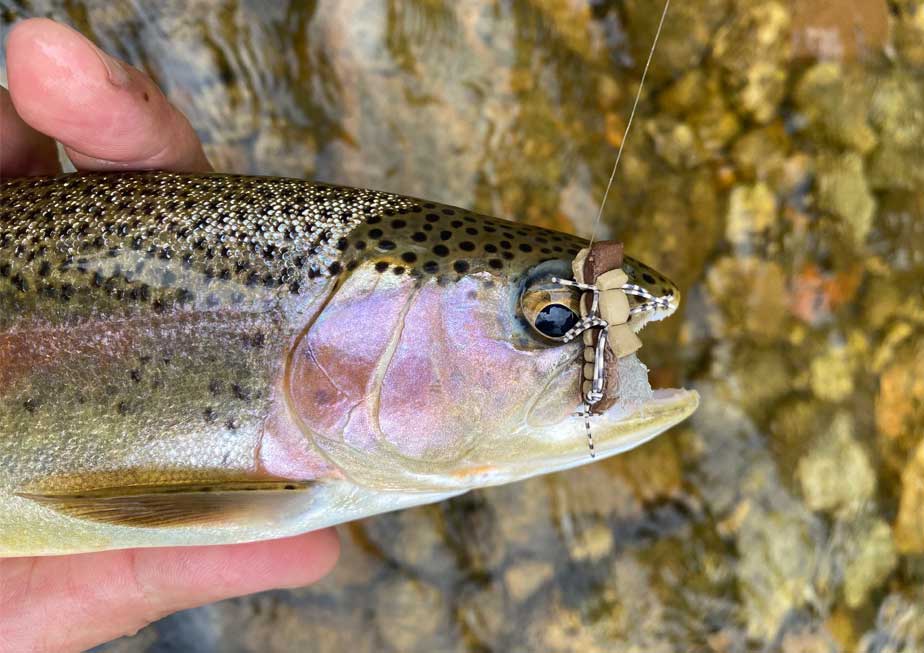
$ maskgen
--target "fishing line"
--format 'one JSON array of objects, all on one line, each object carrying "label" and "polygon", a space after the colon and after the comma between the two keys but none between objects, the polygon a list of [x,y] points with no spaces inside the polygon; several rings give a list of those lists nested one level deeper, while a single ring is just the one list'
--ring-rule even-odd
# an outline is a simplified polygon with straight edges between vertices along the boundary
[{"label": "fishing line", "polygon": [[[591,458],[595,458],[596,454],[590,421],[591,406],[603,398],[604,378],[603,353],[609,325],[597,315],[597,302],[600,290],[593,284],[586,286],[584,284],[555,279],[559,284],[577,286],[583,290],[593,292],[593,304],[587,316],[565,335],[566,342],[590,328],[599,328],[595,350],[592,385],[590,393],[582,391],[583,398],[581,415],[583,419]],[[616,173],[621,159],[643,90],[644,85],[669,8],[670,0],[665,0],[664,5],[627,122],[612,170],[594,221],[588,248],[592,251],[608,196],[614,182]],[[655,297],[639,286],[632,284],[625,284],[621,288],[625,293],[643,297],[647,301],[632,309],[631,313],[635,313],[667,307],[666,298]]]},{"label": "fishing line", "polygon": [[640,99],[646,78],[660,34],[668,12],[670,0],[665,0],[664,6],[648,57],[641,77],[638,90],[624,131],[622,140],[619,146],[616,159],[594,222],[589,247],[593,246],[607,199],[615,178],[616,173]]}]

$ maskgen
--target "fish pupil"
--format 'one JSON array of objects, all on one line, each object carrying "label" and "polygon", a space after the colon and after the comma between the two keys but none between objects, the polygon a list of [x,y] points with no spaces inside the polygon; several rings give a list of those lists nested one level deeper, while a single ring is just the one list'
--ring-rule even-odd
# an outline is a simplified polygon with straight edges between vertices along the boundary
[{"label": "fish pupil", "polygon": [[542,309],[536,317],[535,323],[535,327],[538,331],[547,336],[553,338],[560,338],[572,328],[578,322],[578,317],[575,312],[566,306],[559,304],[549,304]]}]

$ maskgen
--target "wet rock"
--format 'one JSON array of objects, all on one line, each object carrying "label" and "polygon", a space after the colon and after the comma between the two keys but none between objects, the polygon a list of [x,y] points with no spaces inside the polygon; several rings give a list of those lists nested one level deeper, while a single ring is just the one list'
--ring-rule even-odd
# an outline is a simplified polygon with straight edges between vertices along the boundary
[{"label": "wet rock", "polygon": [[598,560],[606,556],[612,552],[614,542],[612,529],[604,523],[598,523],[583,524],[567,535],[568,548],[571,559],[579,561]]},{"label": "wet rock", "polygon": [[864,634],[857,649],[859,653],[916,653],[924,650],[924,592],[918,590],[907,596],[892,592],[879,606],[874,628]]},{"label": "wet rock", "polygon": [[875,411],[877,431],[877,445],[886,464],[895,472],[901,472],[913,457],[924,437],[924,349],[919,346],[915,348],[902,348],[902,353],[896,356],[896,360],[885,369],[880,376],[879,389],[875,404]]},{"label": "wet rock", "polygon": [[793,35],[795,46],[795,57],[813,57],[823,59],[852,60],[877,51],[887,45],[889,34],[889,4],[884,0],[841,0],[837,3],[821,3],[810,0],[795,0],[791,3],[793,14]]},{"label": "wet rock", "polygon": [[[776,407],[779,399],[797,389],[796,374],[788,362],[775,347],[742,347],[733,352],[728,371],[723,373],[720,385],[723,397],[727,397],[748,411],[750,415],[765,415],[769,413],[776,413]],[[802,433],[804,438],[812,434]],[[725,356],[717,356],[718,360]]]},{"label": "wet rock", "polygon": [[790,142],[781,122],[775,121],[766,126],[746,132],[735,141],[732,150],[732,157],[740,177],[770,182],[775,187],[786,177],[787,154],[790,148]]},{"label": "wet rock", "polygon": [[810,362],[810,381],[813,394],[821,400],[835,402],[840,402],[850,397],[854,390],[854,384],[853,380],[855,364],[851,352],[845,344],[837,343],[829,346]]},{"label": "wet rock", "polygon": [[420,651],[449,650],[454,647],[455,634],[449,626],[447,607],[440,592],[430,585],[407,578],[397,577],[377,588],[375,605],[376,619],[381,637],[396,651]]},{"label": "wet rock", "polygon": [[912,66],[919,68],[924,67],[924,8],[921,4],[911,1],[895,2],[895,10],[896,18],[893,29],[893,40],[897,51],[902,59]]},{"label": "wet rock", "polygon": [[755,239],[765,235],[777,221],[777,203],[775,195],[768,185],[761,181],[751,186],[740,185],[733,188],[729,196],[726,223],[726,238],[737,247],[744,247],[752,243]]},{"label": "wet rock", "polygon": [[246,599],[220,604],[222,621],[215,628],[221,640],[211,642],[211,647],[203,646],[203,633],[185,635],[186,646],[181,650],[225,651],[230,650],[251,653],[284,653],[295,650],[309,650],[321,653],[333,653],[347,649],[361,653],[375,651],[374,630],[363,627],[363,611],[344,603],[340,609],[333,609],[322,600],[315,601],[302,599],[295,603],[289,596],[275,594],[262,594]]},{"label": "wet rock", "polygon": [[554,573],[554,568],[551,562],[542,560],[524,560],[511,564],[504,572],[504,583],[508,592],[514,601],[519,602],[524,601],[549,580],[551,579]]},{"label": "wet rock", "polygon": [[863,160],[858,154],[850,153],[841,156],[823,155],[817,159],[817,172],[816,201],[819,209],[833,213],[844,220],[856,244],[863,244],[871,227],[876,204],[864,175]]},{"label": "wet rock", "polygon": [[828,631],[839,646],[841,651],[855,651],[857,647],[857,640],[858,638],[851,615],[848,611],[841,607],[835,609],[828,618],[825,623]]},{"label": "wet rock", "polygon": [[692,112],[698,107],[709,101],[713,94],[708,87],[711,80],[706,69],[702,67],[697,67],[686,72],[664,89],[658,96],[658,104],[662,111],[672,114],[677,117],[682,117]]},{"label": "wet rock", "polygon": [[779,646],[780,653],[838,653],[837,644],[823,626],[803,626],[785,632],[781,638]]},{"label": "wet rock", "polygon": [[491,501],[498,508],[497,517],[498,537],[502,539],[511,555],[517,554],[527,556],[532,553],[546,552],[559,548],[561,540],[557,526],[556,494],[559,485],[546,478],[537,478],[518,483],[491,488],[485,490]]},{"label": "wet rock", "polygon": [[895,542],[899,551],[905,554],[924,554],[924,441],[922,441],[913,457],[909,460],[901,476],[901,493],[898,513],[894,529]]},{"label": "wet rock", "polygon": [[769,445],[781,470],[789,470],[796,483],[799,462],[815,445],[816,440],[830,427],[832,419],[832,410],[816,400],[797,396],[776,403],[770,416],[769,427]]},{"label": "wet rock", "polygon": [[361,522],[364,546],[385,560],[404,568],[426,574],[438,568],[443,580],[450,581],[457,568],[457,560],[452,550],[441,533],[439,506],[422,506],[417,508],[377,516]]},{"label": "wet rock", "polygon": [[759,259],[755,257],[723,257],[714,264],[708,274],[706,283],[709,294],[717,309],[711,320],[715,336],[731,338],[748,338],[760,342],[774,342],[784,335],[788,310],[786,282],[782,268],[776,262]]},{"label": "wet rock", "polygon": [[[845,604],[852,609],[858,609],[865,605],[870,593],[881,586],[894,569],[898,561],[891,529],[883,520],[876,518],[858,520],[853,527],[848,549],[849,553],[843,573],[843,591]],[[844,470],[845,475],[850,472]]]},{"label": "wet rock", "polygon": [[682,467],[674,431],[664,437],[659,437],[643,446],[601,462],[600,465],[604,467],[613,475],[628,483],[639,502],[649,503],[667,499],[680,493],[682,482]]},{"label": "wet rock", "polygon": [[551,653],[621,652],[630,653],[673,653],[680,644],[676,633],[672,636],[665,622],[668,617],[666,609],[652,585],[650,569],[629,555],[616,558],[607,571],[608,582],[603,593],[597,596],[590,596],[576,609],[565,603],[565,599],[550,592],[547,599],[532,615],[526,636],[527,646],[520,637],[518,651],[547,651]]},{"label": "wet rock", "polygon": [[706,153],[692,128],[687,124],[665,117],[646,120],[644,124],[644,129],[654,143],[655,150],[667,163],[676,168],[693,168],[699,164],[705,159]]},{"label": "wet rock", "polygon": [[734,569],[734,576],[740,598],[740,616],[749,637],[762,641],[770,640],[778,634],[788,616],[816,598],[814,583],[817,573],[822,542],[819,520],[790,494],[754,425],[737,406],[723,402],[712,387],[701,385],[702,406],[693,419],[694,425],[711,445],[693,475],[711,514],[728,524],[722,535],[733,540],[738,559]]},{"label": "wet rock", "polygon": [[[749,635],[762,639],[771,639],[779,629],[788,613],[810,601],[814,595],[812,583],[816,564],[816,542],[811,519],[801,510],[796,502],[781,497],[778,504],[771,509],[754,502],[737,533],[736,544],[740,557],[737,576],[743,603],[742,609]],[[762,475],[769,470],[756,467],[752,473]],[[753,477],[747,483],[765,483]]]},{"label": "wet rock", "polygon": [[869,163],[870,184],[875,188],[917,190],[924,181],[924,167],[920,163],[924,157],[924,88],[913,76],[896,69],[892,74],[878,80],[872,98],[870,113],[873,124],[879,134],[880,144],[872,153]]},{"label": "wet rock", "polygon": [[732,100],[739,112],[759,123],[769,122],[775,115],[785,93],[787,74],[785,64],[789,57],[791,48],[790,25],[790,14],[786,5],[778,2],[746,2],[717,32],[713,47],[713,57],[722,68],[726,85],[731,91]]},{"label": "wet rock", "polygon": [[554,504],[554,518],[559,525],[568,520],[573,520],[580,525],[598,523],[604,518],[614,518],[627,520],[640,518],[643,510],[641,502],[634,492],[630,480],[621,476],[619,467],[611,467],[609,461],[603,464],[595,464],[570,472],[555,475],[549,478],[553,483],[551,497],[547,496]]},{"label": "wet rock", "polygon": [[854,436],[853,421],[850,413],[840,412],[835,418],[827,432],[817,439],[808,454],[799,461],[797,474],[806,504],[812,510],[839,513],[854,511],[872,498],[876,488],[876,476],[866,452]]},{"label": "wet rock", "polygon": [[502,641],[512,628],[517,626],[512,609],[505,597],[503,587],[499,582],[495,582],[483,587],[470,587],[463,590],[458,601],[456,616],[465,631],[469,651],[481,647],[492,650],[502,650]]},{"label": "wet rock", "polygon": [[797,84],[794,95],[797,108],[808,122],[812,131],[811,136],[820,137],[832,143],[866,154],[876,146],[877,138],[868,119],[870,93],[866,87],[865,78],[859,75],[847,75],[839,63],[826,62],[817,64],[807,70]]},{"label": "wet rock", "polygon": [[[657,51],[659,65],[651,67],[650,76],[654,83],[670,79],[680,72],[701,66],[719,25],[726,19],[729,4],[728,0],[697,0],[696,2],[678,3],[671,7],[669,18],[665,23]],[[662,12],[663,4],[641,0],[631,0],[623,4],[623,12],[626,26],[636,37],[631,44],[633,58],[641,63],[645,61]]]}]

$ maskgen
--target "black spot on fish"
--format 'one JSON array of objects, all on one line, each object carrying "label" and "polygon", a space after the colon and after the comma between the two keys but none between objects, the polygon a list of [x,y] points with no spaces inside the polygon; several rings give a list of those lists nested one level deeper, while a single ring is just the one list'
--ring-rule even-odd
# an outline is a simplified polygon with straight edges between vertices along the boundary
[{"label": "black spot on fish", "polygon": [[439,268],[439,264],[435,261],[430,261],[424,262],[422,269],[426,272],[430,274],[437,272]]},{"label": "black spot on fish", "polygon": [[403,261],[410,264],[414,263],[417,259],[417,255],[413,252],[404,252],[401,256]]},{"label": "black spot on fish", "polygon": [[389,267],[389,263],[388,263],[384,261],[380,261],[375,264],[375,269],[376,271],[381,273],[386,271]]},{"label": "black spot on fish", "polygon": [[441,257],[449,255],[449,249],[444,245],[440,244],[433,247],[433,253]]},{"label": "black spot on fish", "polygon": [[458,260],[453,263],[453,267],[456,272],[462,274],[466,273],[469,269],[469,263],[462,260]]}]

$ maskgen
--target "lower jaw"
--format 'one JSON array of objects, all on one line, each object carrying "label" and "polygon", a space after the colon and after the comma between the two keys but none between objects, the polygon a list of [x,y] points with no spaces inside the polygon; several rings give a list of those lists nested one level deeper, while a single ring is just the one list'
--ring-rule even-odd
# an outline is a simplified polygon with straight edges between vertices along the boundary
[{"label": "lower jaw", "polygon": [[689,417],[699,405],[699,395],[695,391],[683,389],[662,389],[654,391],[650,399],[636,406],[617,404],[601,415],[591,417],[590,424],[594,439],[594,457],[587,444],[586,428],[583,416],[577,415],[544,430],[557,445],[544,456],[541,452],[519,452],[533,454],[529,459],[501,461],[494,467],[467,475],[465,484],[471,488],[498,485],[572,468],[625,452],[643,444]]}]

